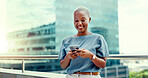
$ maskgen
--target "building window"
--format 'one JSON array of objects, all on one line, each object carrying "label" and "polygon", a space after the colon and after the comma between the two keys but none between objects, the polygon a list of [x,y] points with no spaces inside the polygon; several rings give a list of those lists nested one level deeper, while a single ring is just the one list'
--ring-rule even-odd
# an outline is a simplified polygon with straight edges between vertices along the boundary
[{"label": "building window", "polygon": [[21,48],[16,51],[24,51],[24,48]]},{"label": "building window", "polygon": [[41,35],[40,31],[38,31],[37,35]]},{"label": "building window", "polygon": [[43,30],[45,31],[44,34],[45,36],[47,34],[47,30]]},{"label": "building window", "polygon": [[31,49],[35,51],[39,50],[43,50],[43,47],[35,47]]},{"label": "building window", "polygon": [[27,37],[31,37],[35,36],[35,33],[33,32],[29,32],[27,36]]}]

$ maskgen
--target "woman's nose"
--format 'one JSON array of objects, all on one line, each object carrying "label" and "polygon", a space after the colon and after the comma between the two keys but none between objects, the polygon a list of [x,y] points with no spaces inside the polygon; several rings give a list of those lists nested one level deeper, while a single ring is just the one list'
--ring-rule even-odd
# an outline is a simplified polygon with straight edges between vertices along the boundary
[{"label": "woman's nose", "polygon": [[78,22],[78,25],[82,25],[82,22]]}]

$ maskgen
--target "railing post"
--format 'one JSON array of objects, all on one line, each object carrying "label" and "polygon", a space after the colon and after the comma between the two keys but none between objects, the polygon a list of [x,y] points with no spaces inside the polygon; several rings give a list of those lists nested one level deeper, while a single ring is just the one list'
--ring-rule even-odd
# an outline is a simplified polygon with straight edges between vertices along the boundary
[{"label": "railing post", "polygon": [[116,78],[118,78],[118,66],[116,66]]},{"label": "railing post", "polygon": [[126,69],[126,78],[129,78],[129,71],[127,66]]},{"label": "railing post", "polygon": [[107,78],[107,68],[105,68],[105,78]]},{"label": "railing post", "polygon": [[22,73],[24,73],[25,69],[25,63],[23,58],[22,63]]}]

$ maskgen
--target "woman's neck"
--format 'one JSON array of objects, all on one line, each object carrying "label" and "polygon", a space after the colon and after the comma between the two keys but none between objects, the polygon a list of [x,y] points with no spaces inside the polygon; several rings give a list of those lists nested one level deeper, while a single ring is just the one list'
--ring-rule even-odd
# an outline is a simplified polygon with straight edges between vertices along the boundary
[{"label": "woman's neck", "polygon": [[89,35],[93,33],[86,31],[88,32],[86,32],[82,33],[84,32],[80,33],[79,32],[75,35],[77,36],[80,36]]}]

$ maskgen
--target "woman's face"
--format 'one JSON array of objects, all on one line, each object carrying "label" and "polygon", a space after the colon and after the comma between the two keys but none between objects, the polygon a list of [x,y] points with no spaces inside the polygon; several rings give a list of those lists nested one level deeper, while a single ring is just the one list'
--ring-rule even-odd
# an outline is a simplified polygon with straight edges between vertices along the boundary
[{"label": "woman's face", "polygon": [[78,31],[78,33],[82,33],[87,32],[87,28],[89,23],[91,19],[85,11],[78,11],[74,12],[74,25],[75,27]]}]

